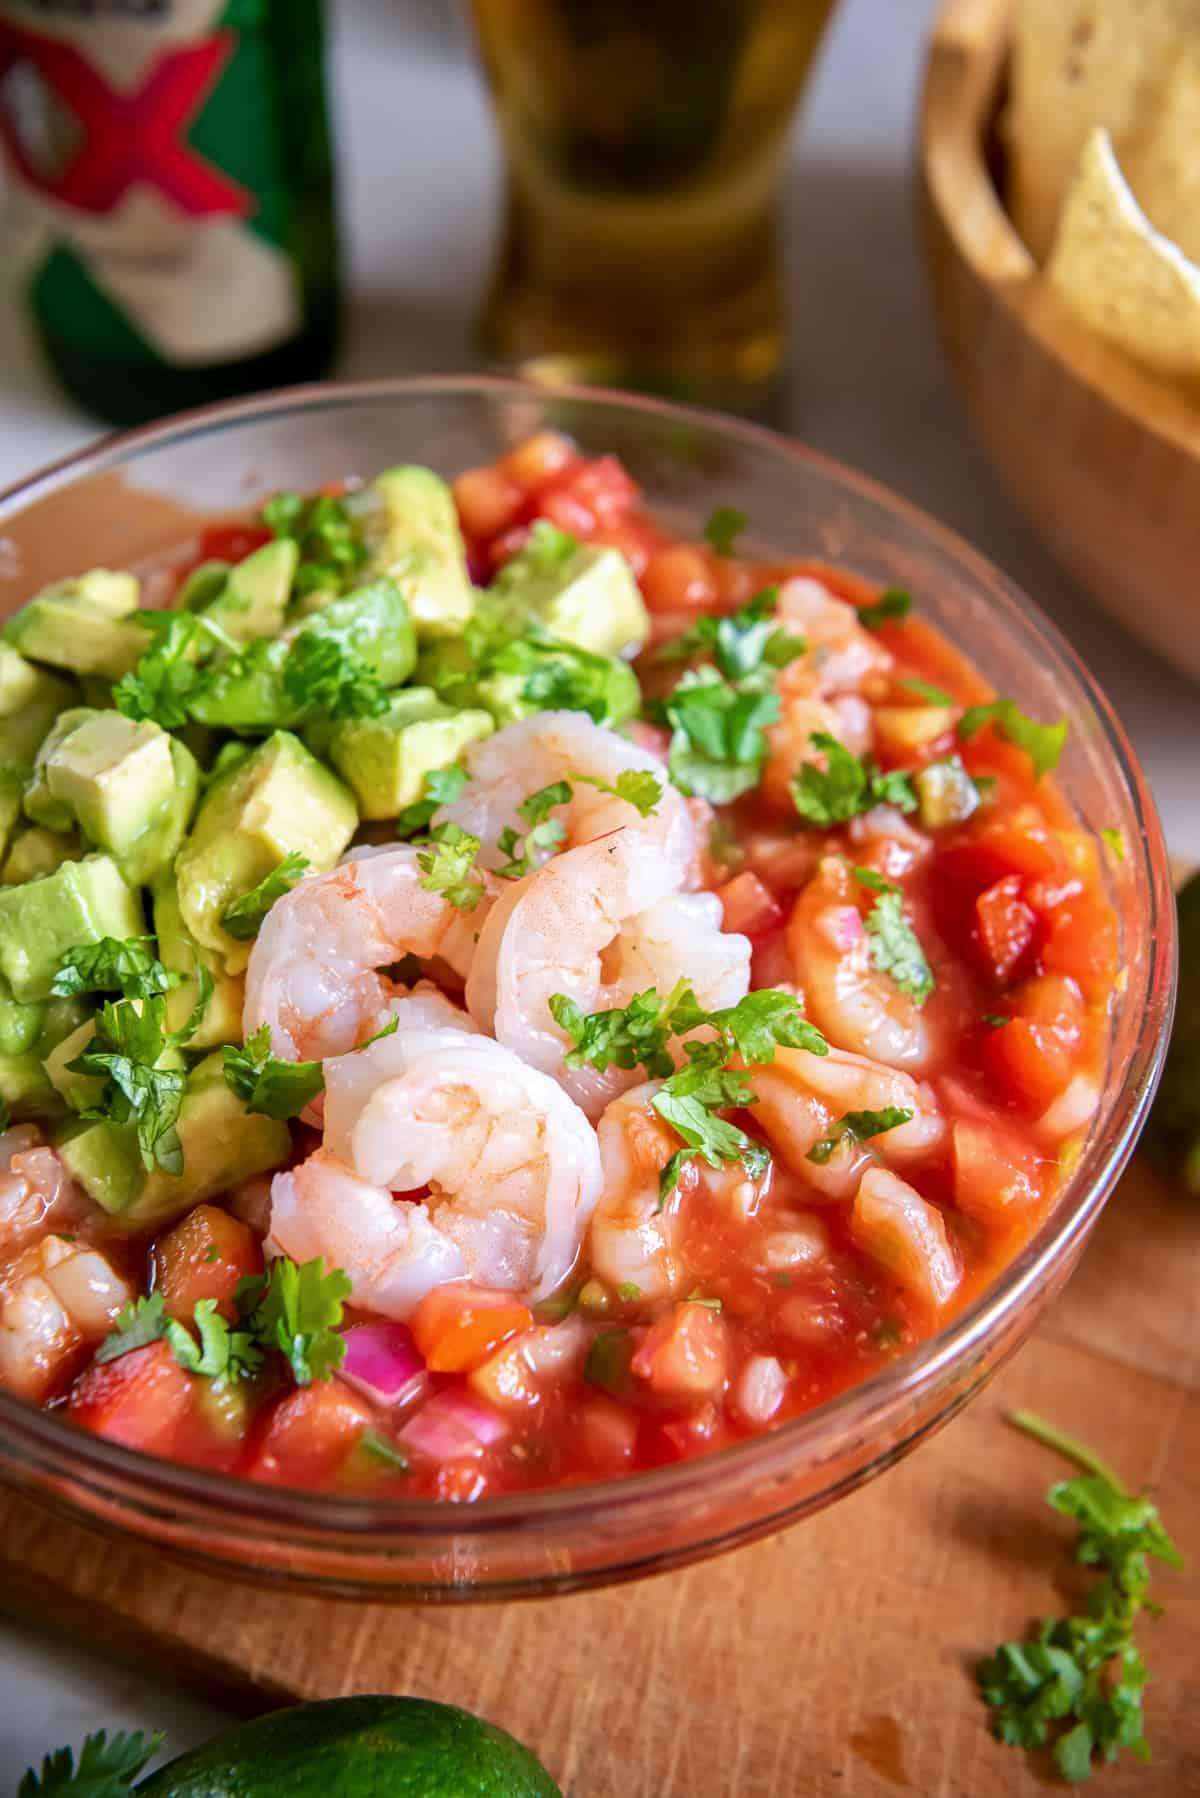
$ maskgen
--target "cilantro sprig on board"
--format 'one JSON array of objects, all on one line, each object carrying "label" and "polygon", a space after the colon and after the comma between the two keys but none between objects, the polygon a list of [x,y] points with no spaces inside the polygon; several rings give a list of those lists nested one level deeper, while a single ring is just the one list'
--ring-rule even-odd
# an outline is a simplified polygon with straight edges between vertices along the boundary
[{"label": "cilantro sprig on board", "polygon": [[1148,1761],[1151,1752],[1144,1733],[1143,1694],[1149,1675],[1133,1634],[1140,1612],[1159,1609],[1149,1598],[1151,1559],[1178,1569],[1183,1560],[1161,1522],[1156,1506],[1144,1495],[1131,1495],[1112,1471],[1092,1451],[1031,1412],[1017,1412],[1009,1421],[1082,1468],[1079,1476],[1052,1486],[1047,1503],[1079,1524],[1074,1560],[1101,1572],[1080,1613],[1043,1620],[1030,1640],[1005,1643],[977,1666],[980,1695],[992,1711],[992,1730],[1000,1741],[1032,1750],[1051,1746],[1062,1777],[1072,1784],[1088,1778],[1098,1757],[1113,1762],[1123,1748]]},{"label": "cilantro sprig on board", "polygon": [[44,1757],[40,1773],[31,1768],[26,1771],[17,1789],[17,1798],[130,1798],[133,1780],[139,1776],[162,1745],[162,1734],[147,1737],[139,1732],[114,1734],[111,1738],[102,1730],[88,1736],[80,1749],[77,1763],[71,1748],[62,1748]]}]

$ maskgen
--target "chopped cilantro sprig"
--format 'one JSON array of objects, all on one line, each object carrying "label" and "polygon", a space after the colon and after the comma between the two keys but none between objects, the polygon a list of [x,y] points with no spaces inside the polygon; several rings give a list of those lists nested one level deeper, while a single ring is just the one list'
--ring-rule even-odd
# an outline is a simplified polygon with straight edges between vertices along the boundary
[{"label": "chopped cilantro sprig", "polygon": [[911,996],[918,1006],[923,1006],[935,986],[935,980],[918,937],[904,911],[902,890],[872,870],[857,867],[852,870],[856,879],[877,894],[865,925],[869,941],[871,960],[877,970],[890,976],[898,988]]},{"label": "chopped cilantro sprig", "polygon": [[889,1131],[911,1121],[913,1114],[911,1110],[899,1107],[887,1107],[879,1110],[850,1111],[844,1114],[833,1124],[826,1136],[817,1141],[807,1153],[807,1159],[818,1166],[828,1163],[840,1143],[847,1139],[858,1143]]},{"label": "chopped cilantro sprig", "polygon": [[[264,1023],[239,1047],[229,1044],[223,1047],[224,1077],[227,1085],[248,1111],[280,1120],[286,1120],[299,1115],[324,1088],[323,1061],[289,1061],[272,1054],[270,1025]],[[356,1053],[396,1031],[400,1020],[394,1015],[385,1027],[347,1053]]]},{"label": "chopped cilantro sprig", "polygon": [[441,895],[454,908],[465,913],[475,910],[485,895],[484,877],[476,864],[481,840],[454,823],[447,822],[434,828],[431,834],[429,847],[418,853],[417,860],[421,872],[420,885],[424,890]]},{"label": "chopped cilantro sprig", "polygon": [[74,997],[94,993],[119,993],[125,998],[145,999],[164,994],[181,981],[183,976],[168,971],[146,945],[154,940],[150,937],[119,939],[105,936],[96,942],[77,945],[64,952],[50,987],[51,996]]},{"label": "chopped cilantro sprig", "polygon": [[310,859],[298,852],[291,852],[284,856],[274,869],[255,886],[230,903],[222,912],[220,922],[230,935],[239,940],[249,940],[255,937],[271,906],[292,888],[308,869]]},{"label": "chopped cilantro sprig", "polygon": [[104,1003],[96,1015],[94,1032],[82,1052],[68,1064],[68,1070],[103,1082],[93,1104],[80,1113],[86,1118],[107,1120],[119,1125],[133,1125],[143,1165],[177,1176],[183,1171],[183,1152],[176,1127],[188,1079],[183,1069],[158,1065],[168,1050],[180,1048],[189,1041],[199,1027],[213,989],[212,977],[203,966],[197,968],[199,998],[193,1013],[181,1030],[168,1031],[165,1021],[165,1000],[161,994]]},{"label": "chopped cilantro sprig", "polygon": [[519,879],[554,854],[562,845],[567,831],[563,822],[550,816],[554,808],[570,801],[573,789],[566,780],[559,780],[528,796],[518,807],[518,816],[526,828],[523,839],[514,826],[505,826],[498,839],[497,848],[508,859],[494,870],[502,879]]},{"label": "chopped cilantro sprig", "polygon": [[1079,1525],[1075,1561],[1102,1571],[1080,1614],[1044,1619],[1031,1640],[1005,1643],[980,1663],[976,1672],[982,1698],[992,1711],[992,1730],[1001,1742],[1034,1750],[1051,1745],[1059,1771],[1068,1782],[1080,1782],[1090,1776],[1097,1756],[1112,1762],[1124,1747],[1145,1761],[1151,1757],[1144,1731],[1143,1692],[1149,1676],[1132,1631],[1142,1609],[1157,1610],[1148,1597],[1151,1558],[1178,1569],[1183,1561],[1148,1497],[1131,1495],[1108,1467],[1088,1449],[1032,1413],[1018,1412],[1009,1421],[1083,1469],[1079,1476],[1052,1486],[1047,1502]]},{"label": "chopped cilantro sprig", "polygon": [[119,1732],[110,1737],[103,1730],[87,1736],[80,1750],[77,1764],[71,1749],[65,1747],[43,1757],[40,1774],[32,1768],[27,1769],[17,1789],[17,1798],[130,1798],[133,1780],[139,1776],[162,1745],[164,1736]]},{"label": "chopped cilantro sprig", "polygon": [[431,770],[425,775],[422,798],[404,808],[398,815],[396,822],[396,838],[407,839],[426,831],[438,809],[455,801],[468,783],[467,771],[456,763],[445,767]]},{"label": "chopped cilantro sprig", "polygon": [[989,723],[1001,739],[1026,752],[1031,760],[1036,778],[1040,779],[1058,765],[1068,735],[1068,724],[1065,718],[1052,725],[1039,724],[1024,714],[1013,699],[1005,697],[990,702],[971,706],[962,714],[957,727],[960,740],[968,740]]},{"label": "chopped cilantro sprig", "polygon": [[890,804],[906,814],[917,810],[918,802],[910,774],[901,770],[882,772],[870,756],[860,758],[829,733],[813,732],[809,742],[824,756],[825,768],[810,760],[802,763],[790,786],[797,812],[807,825],[822,828],[831,828],[882,804]]},{"label": "chopped cilantro sprig", "polygon": [[887,623],[901,622],[908,616],[913,604],[912,596],[907,590],[897,587],[890,587],[883,592],[878,602],[856,608],[858,620],[867,630],[877,630]]}]

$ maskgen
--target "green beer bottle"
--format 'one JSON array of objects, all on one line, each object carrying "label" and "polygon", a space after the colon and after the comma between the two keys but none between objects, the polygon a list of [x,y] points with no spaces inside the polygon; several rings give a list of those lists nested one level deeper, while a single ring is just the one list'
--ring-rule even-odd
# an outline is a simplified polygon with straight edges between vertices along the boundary
[{"label": "green beer bottle", "polygon": [[0,0],[0,136],[10,178],[10,258],[16,258],[44,351],[67,389],[89,409],[120,425],[138,422],[181,408],[323,374],[333,351],[337,309],[337,255],[324,81],[322,0]]}]

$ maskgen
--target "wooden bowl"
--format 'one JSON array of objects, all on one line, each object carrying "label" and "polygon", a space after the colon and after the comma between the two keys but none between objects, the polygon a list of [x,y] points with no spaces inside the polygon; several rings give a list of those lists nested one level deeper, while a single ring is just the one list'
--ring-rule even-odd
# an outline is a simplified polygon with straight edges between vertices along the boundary
[{"label": "wooden bowl", "polygon": [[997,129],[1006,76],[1014,0],[946,0],[933,30],[920,123],[920,183],[924,233],[939,333],[975,426],[998,471],[1048,549],[1097,600],[1176,665],[1200,676],[1200,406],[1078,325],[1049,292],[1003,205],[996,177],[1003,164]]}]

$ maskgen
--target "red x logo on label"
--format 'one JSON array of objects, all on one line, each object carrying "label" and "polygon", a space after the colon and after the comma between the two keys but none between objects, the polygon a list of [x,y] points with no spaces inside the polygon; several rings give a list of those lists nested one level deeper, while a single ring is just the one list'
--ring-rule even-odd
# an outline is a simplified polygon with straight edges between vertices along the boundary
[{"label": "red x logo on label", "polygon": [[246,215],[254,209],[253,196],[189,147],[185,137],[237,44],[237,34],[228,30],[161,55],[142,84],[132,93],[117,92],[78,51],[67,45],[0,23],[0,79],[18,62],[29,63],[76,117],[87,135],[67,167],[51,179],[31,163],[6,105],[0,104],[0,135],[24,181],[60,204],[96,214],[114,209],[129,188],[140,181],[156,185],[183,212],[194,215]]}]

